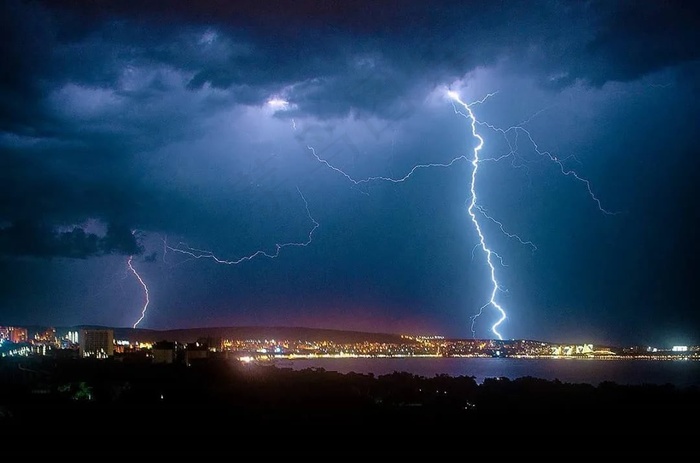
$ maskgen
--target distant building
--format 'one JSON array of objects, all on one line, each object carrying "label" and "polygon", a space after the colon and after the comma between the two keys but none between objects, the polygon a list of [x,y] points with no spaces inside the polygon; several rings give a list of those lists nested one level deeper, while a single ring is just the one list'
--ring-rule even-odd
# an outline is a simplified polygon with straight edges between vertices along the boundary
[{"label": "distant building", "polygon": [[212,352],[219,352],[223,350],[223,338],[219,337],[202,337],[197,339],[197,343],[200,345],[206,345],[208,349]]},{"label": "distant building", "polygon": [[70,343],[74,344],[78,344],[79,333],[76,331],[68,331],[65,336],[64,339],[68,340]]},{"label": "distant building", "polygon": [[10,342],[16,343],[20,343],[27,342],[28,338],[28,331],[26,328],[14,327],[8,327],[9,338]]},{"label": "distant building", "polygon": [[197,342],[195,343],[187,343],[185,349],[185,362],[188,366],[193,360],[204,359],[209,358],[209,350],[208,345]]},{"label": "distant building", "polygon": [[112,329],[81,329],[79,335],[79,354],[81,358],[89,357],[100,358],[111,358],[114,354],[114,334]]},{"label": "distant building", "polygon": [[56,346],[57,344],[56,331],[54,327],[48,327],[43,332],[39,332],[34,335],[34,339],[36,343],[47,345],[51,345]]},{"label": "distant building", "polygon": [[161,341],[155,343],[152,347],[153,363],[160,363],[171,364],[175,362],[177,354],[176,349],[176,343],[168,341]]}]

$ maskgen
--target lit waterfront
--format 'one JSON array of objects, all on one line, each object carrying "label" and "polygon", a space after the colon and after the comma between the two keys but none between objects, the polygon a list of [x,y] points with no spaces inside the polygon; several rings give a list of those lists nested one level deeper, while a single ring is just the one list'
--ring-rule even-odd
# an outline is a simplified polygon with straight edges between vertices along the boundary
[{"label": "lit waterfront", "polygon": [[555,343],[531,340],[449,339],[438,336],[410,336],[384,335],[379,338],[333,339],[300,332],[277,333],[275,337],[261,335],[232,337],[198,336],[195,342],[160,341],[116,338],[112,329],[83,329],[59,334],[52,328],[30,335],[24,327],[0,327],[0,357],[37,357],[114,359],[121,362],[182,363],[189,365],[195,361],[211,357],[223,358],[254,365],[268,364],[295,369],[317,368],[344,373],[352,372],[379,375],[402,372],[428,377],[439,375],[474,377],[478,381],[500,377],[511,379],[529,377],[573,383],[597,384],[608,381],[620,384],[672,384],[678,386],[700,386],[700,345],[655,347],[648,346],[615,347],[610,345]]}]

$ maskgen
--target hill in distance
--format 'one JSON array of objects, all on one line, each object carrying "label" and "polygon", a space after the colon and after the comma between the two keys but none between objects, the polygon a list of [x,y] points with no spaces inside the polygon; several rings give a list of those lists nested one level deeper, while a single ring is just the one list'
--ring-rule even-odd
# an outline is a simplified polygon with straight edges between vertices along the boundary
[{"label": "hill in distance", "polygon": [[[209,337],[227,339],[261,339],[319,341],[332,341],[338,343],[379,342],[388,343],[409,343],[410,341],[397,334],[353,331],[302,327],[262,326],[203,327],[167,330],[158,330],[124,327],[112,327],[92,325],[80,325],[76,326],[57,328],[57,332],[84,329],[113,329],[115,338],[141,342],[175,341],[181,343],[195,342],[199,339]],[[37,327],[32,327],[38,331],[42,330]]]}]

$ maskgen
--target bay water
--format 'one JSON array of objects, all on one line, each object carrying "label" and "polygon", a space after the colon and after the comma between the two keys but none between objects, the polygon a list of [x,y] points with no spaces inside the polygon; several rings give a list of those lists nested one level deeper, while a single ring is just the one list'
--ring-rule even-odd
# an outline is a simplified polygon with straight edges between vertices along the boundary
[{"label": "bay water", "polygon": [[482,358],[460,357],[367,357],[351,358],[303,358],[290,360],[286,359],[277,361],[278,367],[300,370],[309,368],[348,373],[372,374],[377,376],[400,372],[404,372],[425,377],[440,375],[473,377],[479,384],[488,378],[504,377],[512,380],[522,377],[531,377],[549,380],[558,380],[565,383],[585,383],[597,386],[602,382],[612,382],[622,385],[634,385],[651,384],[660,385],[671,384],[678,387],[700,387],[700,361],[694,360],[615,359],[543,358]]}]

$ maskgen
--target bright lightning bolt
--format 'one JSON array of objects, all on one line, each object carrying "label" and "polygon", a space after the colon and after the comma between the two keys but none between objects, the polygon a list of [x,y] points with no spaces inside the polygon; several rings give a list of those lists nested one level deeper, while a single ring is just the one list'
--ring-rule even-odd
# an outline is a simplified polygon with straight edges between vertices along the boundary
[{"label": "bright lightning bolt", "polygon": [[[468,211],[479,237],[479,244],[486,255],[493,285],[491,296],[488,303],[480,310],[479,315],[487,305],[491,305],[496,308],[500,315],[499,319],[490,329],[499,339],[503,339],[497,328],[506,318],[506,312],[496,301],[496,294],[501,289],[496,279],[495,268],[493,264],[493,256],[503,262],[499,255],[487,247],[484,236],[474,210],[479,210],[484,216],[498,224],[504,233],[503,225],[476,205],[476,196],[475,185],[479,159],[479,152],[483,146],[484,142],[483,138],[477,133],[476,128],[477,121],[472,112],[470,106],[464,103],[455,92],[449,91],[448,95],[464,107],[468,115],[461,112],[455,107],[455,112],[470,119],[472,134],[479,142],[474,149],[474,157],[470,160],[464,155],[459,156],[446,163],[432,163],[415,165],[405,176],[398,178],[379,176],[373,176],[358,180],[339,168],[333,165],[318,155],[313,147],[307,146],[317,161],[342,175],[352,183],[358,185],[375,181],[387,181],[393,183],[400,183],[406,181],[419,169],[437,167],[450,167],[460,160],[470,161],[473,167],[470,185],[471,199],[469,203]],[[521,243],[535,246],[531,242],[522,240],[514,234],[506,233],[510,237],[518,239]],[[481,104],[496,93],[490,93],[481,100],[471,104]]]},{"label": "bright lightning bolt", "polygon": [[[506,318],[506,313],[502,306],[496,301],[496,294],[501,289],[496,279],[495,267],[493,263],[494,257],[502,261],[499,255],[490,249],[486,244],[484,236],[474,210],[478,210],[488,218],[500,225],[504,232],[502,224],[486,214],[483,210],[476,205],[476,195],[475,186],[479,160],[479,152],[483,146],[484,140],[476,131],[477,122],[469,105],[463,102],[455,92],[449,91],[448,96],[462,105],[467,112],[467,116],[455,108],[455,112],[469,118],[473,137],[479,141],[473,151],[474,157],[470,160],[464,155],[456,157],[447,163],[438,163],[420,164],[413,167],[407,174],[400,178],[395,178],[380,176],[375,176],[357,180],[341,169],[334,166],[318,155],[313,147],[307,146],[317,161],[342,175],[355,185],[376,181],[386,181],[394,183],[398,183],[406,181],[419,169],[435,167],[450,167],[460,160],[470,161],[473,167],[470,185],[471,198],[467,209],[479,237],[479,244],[486,256],[492,283],[492,290],[489,302],[481,310],[491,304],[500,314],[498,321],[492,326],[491,330],[499,339],[503,339],[497,328]],[[482,103],[496,93],[491,93],[473,104]],[[527,242],[512,234],[506,235],[516,238],[522,243],[534,246],[531,242]]]},{"label": "bright lightning bolt", "polygon": [[145,302],[141,312],[141,316],[138,319],[133,325],[133,328],[136,328],[141,321],[142,321],[145,316],[150,301],[149,298],[149,291],[147,286],[139,274],[135,269],[132,264],[133,256],[129,256],[127,261],[127,265],[130,270],[135,276],[144,289],[145,297]]},{"label": "bright lightning bolt", "polygon": [[[488,303],[483,305],[476,317],[480,315],[484,308],[490,305],[494,307],[499,315],[498,320],[492,325],[491,330],[501,341],[503,338],[498,329],[507,317],[505,310],[496,300],[496,295],[501,288],[497,280],[495,267],[493,261],[493,256],[501,258],[488,247],[480,224],[476,216],[475,209],[484,214],[487,218],[491,218],[477,205],[476,180],[480,161],[479,154],[484,144],[484,140],[479,134],[476,129],[477,121],[470,106],[462,101],[457,93],[449,91],[448,96],[461,105],[467,113],[465,114],[455,108],[455,112],[469,118],[472,136],[479,141],[473,149],[473,156],[471,163],[473,168],[469,187],[471,195],[467,210],[479,238],[479,244],[486,257],[486,261],[490,271],[490,277],[492,285],[491,294]],[[481,103],[494,94],[490,94],[473,104]]]},{"label": "bright lightning bolt", "polygon": [[[472,136],[478,140],[478,144],[473,150],[474,155],[471,161],[473,168],[469,187],[471,195],[468,208],[468,212],[479,238],[479,245],[484,253],[489,268],[492,285],[492,289],[489,301],[480,308],[477,314],[472,317],[472,333],[474,333],[474,324],[476,320],[488,306],[494,307],[499,314],[498,320],[492,325],[491,330],[498,338],[503,339],[497,328],[507,319],[506,311],[496,300],[497,293],[503,290],[497,280],[495,267],[492,259],[493,255],[502,262],[502,258],[486,245],[486,241],[475,211],[476,209],[486,218],[497,224],[504,235],[518,240],[521,244],[531,246],[533,252],[538,248],[530,241],[525,241],[517,235],[507,232],[501,222],[488,215],[482,206],[477,204],[476,181],[480,161],[498,161],[513,155],[517,152],[517,136],[520,132],[525,134],[537,154],[548,159],[557,164],[563,176],[570,176],[585,185],[589,195],[597,205],[601,212],[611,215],[615,213],[605,209],[598,197],[594,194],[589,180],[582,177],[575,171],[564,166],[563,161],[548,151],[541,150],[529,131],[522,126],[526,124],[544,110],[541,110],[522,123],[504,130],[487,123],[478,121],[470,106],[483,103],[496,93],[489,94],[482,99],[470,104],[464,103],[456,92],[449,91],[447,95],[464,108],[466,114],[460,111],[455,106],[455,112],[467,118],[470,122]],[[476,125],[484,126],[502,134],[510,149],[509,153],[498,158],[480,159],[479,154],[484,144],[483,138],[476,131]],[[514,132],[516,136],[515,147],[508,137],[508,132]]]},{"label": "bright lightning bolt", "polygon": [[303,201],[307,215],[310,220],[313,224],[312,228],[309,232],[307,240],[302,242],[295,242],[279,243],[275,244],[275,252],[268,252],[263,250],[259,250],[249,255],[233,260],[228,260],[218,257],[211,251],[194,248],[182,243],[175,247],[170,246],[164,240],[164,247],[169,250],[187,255],[196,259],[210,259],[221,264],[232,265],[236,265],[246,261],[249,261],[257,257],[262,256],[272,259],[277,258],[280,254],[281,250],[287,247],[306,247],[312,242],[314,233],[319,226],[319,224],[312,216],[310,212],[307,200],[297,186],[297,190]]},{"label": "bright lightning bolt", "polygon": [[[478,241],[472,252],[478,247],[483,251],[489,270],[491,282],[491,292],[488,302],[481,307],[472,318],[471,330],[474,334],[474,323],[487,307],[492,306],[498,314],[498,319],[491,327],[491,331],[500,340],[504,339],[498,329],[507,317],[506,311],[497,300],[498,292],[507,292],[498,282],[494,262],[495,258],[503,265],[505,265],[501,256],[488,246],[477,212],[483,217],[497,225],[504,235],[536,251],[537,247],[534,243],[506,230],[502,222],[489,215],[484,207],[478,204],[476,186],[480,163],[486,161],[497,162],[507,158],[520,159],[522,163],[526,162],[517,155],[517,143],[519,134],[525,135],[538,155],[555,163],[563,175],[571,177],[584,184],[589,195],[601,212],[611,215],[617,214],[604,208],[600,200],[593,191],[590,181],[581,176],[575,171],[566,167],[563,160],[551,153],[540,148],[529,131],[523,127],[532,119],[548,108],[542,109],[518,125],[503,130],[488,123],[477,120],[472,110],[472,106],[483,103],[488,99],[495,96],[497,92],[487,94],[484,98],[468,104],[462,101],[458,93],[449,90],[447,94],[453,101],[453,108],[456,113],[468,119],[472,137],[477,140],[471,159],[464,155],[456,157],[445,163],[429,163],[415,165],[404,177],[397,178],[382,176],[374,176],[361,179],[355,178],[319,155],[313,147],[307,146],[316,160],[330,169],[342,175],[355,186],[377,181],[385,181],[393,183],[400,183],[406,181],[419,169],[437,167],[451,167],[458,161],[463,160],[471,163],[472,167],[469,185],[470,196],[467,211],[478,237]],[[491,129],[502,135],[510,149],[508,153],[497,157],[487,158],[479,157],[485,141],[477,131],[477,125]],[[524,165],[518,165],[513,162],[514,167],[528,167]],[[510,133],[514,134],[515,139],[511,142]],[[464,110],[458,109],[457,104]]]}]

